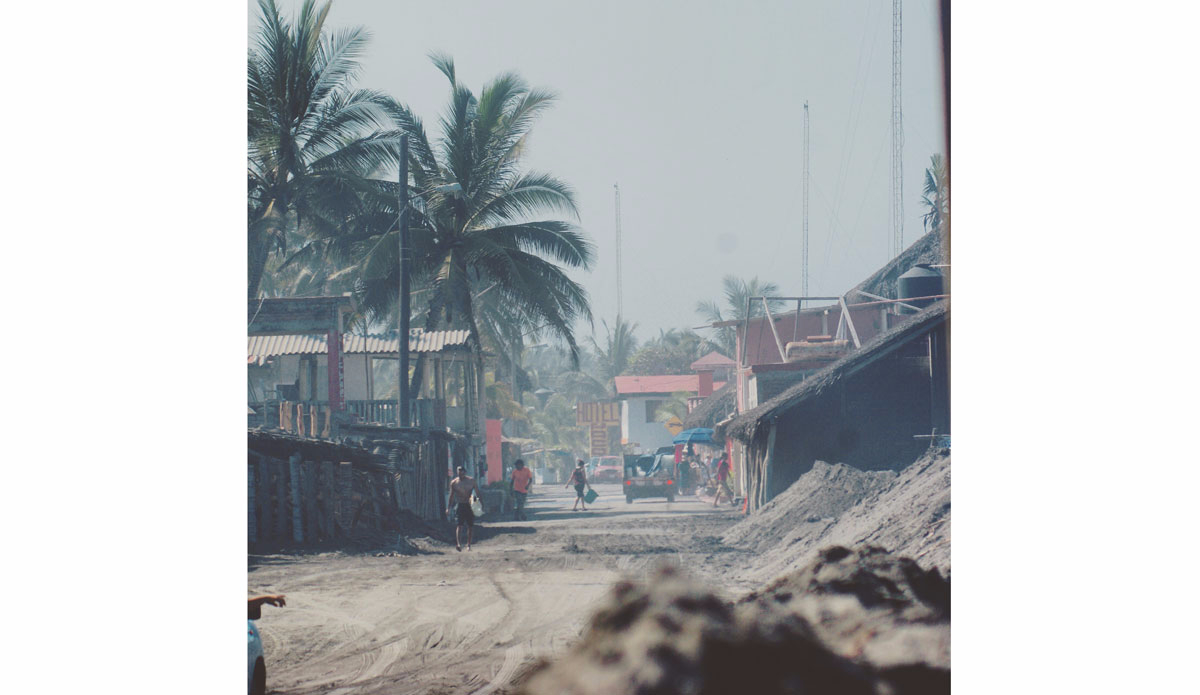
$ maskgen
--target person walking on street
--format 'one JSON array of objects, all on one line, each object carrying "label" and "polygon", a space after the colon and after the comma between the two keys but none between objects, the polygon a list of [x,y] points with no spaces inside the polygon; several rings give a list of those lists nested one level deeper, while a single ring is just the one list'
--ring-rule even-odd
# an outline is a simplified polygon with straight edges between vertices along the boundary
[{"label": "person walking on street", "polygon": [[587,478],[583,460],[580,459],[568,482],[564,487],[574,485],[577,495],[573,506],[572,511],[576,511],[581,504],[583,511],[587,511],[586,504],[584,498],[586,487],[590,487]]},{"label": "person walking on street", "polygon": [[456,550],[462,551],[461,532],[465,525],[467,529],[467,549],[470,550],[471,546],[475,516],[471,506],[472,496],[475,500],[479,500],[477,484],[475,480],[467,475],[465,467],[457,466],[457,477],[451,481],[447,512],[448,514],[456,504]]},{"label": "person walking on street", "polygon": [[733,493],[728,481],[731,469],[729,458],[727,453],[723,452],[717,464],[716,476],[717,482],[717,488],[715,493],[713,506],[717,508],[722,491],[725,492],[730,503],[733,504]]},{"label": "person walking on street", "polygon": [[533,475],[530,469],[526,468],[523,460],[519,459],[514,462],[514,468],[511,479],[511,487],[515,500],[514,520],[526,520],[524,511],[526,502],[533,480]]}]

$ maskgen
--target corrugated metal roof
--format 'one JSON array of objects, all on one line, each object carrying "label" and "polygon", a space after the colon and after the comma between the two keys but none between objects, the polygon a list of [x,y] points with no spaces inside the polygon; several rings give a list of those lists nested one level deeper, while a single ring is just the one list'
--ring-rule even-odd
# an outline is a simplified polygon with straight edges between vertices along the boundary
[{"label": "corrugated metal roof", "polygon": [[691,369],[696,370],[706,367],[721,367],[732,366],[736,364],[734,360],[716,351],[713,351],[693,362],[690,366]]},{"label": "corrugated metal roof", "polygon": [[[266,358],[281,355],[327,354],[326,335],[270,335],[266,336],[248,336],[248,363],[262,365]],[[447,348],[462,347],[467,345],[469,334],[468,330],[426,331],[417,329],[410,332],[409,351],[419,353],[439,352]],[[343,334],[343,353],[394,354],[398,352],[398,339],[378,336],[349,334]]]}]

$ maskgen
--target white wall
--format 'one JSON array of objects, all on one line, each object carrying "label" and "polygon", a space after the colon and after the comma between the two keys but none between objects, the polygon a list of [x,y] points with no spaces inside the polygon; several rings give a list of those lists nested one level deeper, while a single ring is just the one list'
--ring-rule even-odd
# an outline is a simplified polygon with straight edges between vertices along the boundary
[{"label": "white wall", "polygon": [[653,397],[632,397],[622,401],[622,437],[625,441],[639,445],[642,452],[652,452],[659,447],[671,445],[673,436],[660,422],[646,422],[646,401],[651,400],[665,400],[668,396],[655,396]]},{"label": "white wall", "polygon": [[343,356],[343,380],[345,399],[350,400],[367,400],[368,394],[366,372],[366,354],[348,354]]},{"label": "white wall", "polygon": [[[366,400],[368,396],[366,372],[366,356],[362,354],[343,354],[343,378],[345,398],[349,400]],[[274,358],[276,365],[272,382],[269,386],[272,390],[276,384],[294,384],[299,376],[301,365],[301,355],[282,355]],[[326,365],[326,357],[322,355],[310,356],[317,362],[317,376],[318,400],[328,401],[328,379]],[[301,398],[308,397],[307,388],[302,384]],[[277,395],[272,391],[269,395],[273,399]],[[306,375],[302,381],[308,380]]]}]

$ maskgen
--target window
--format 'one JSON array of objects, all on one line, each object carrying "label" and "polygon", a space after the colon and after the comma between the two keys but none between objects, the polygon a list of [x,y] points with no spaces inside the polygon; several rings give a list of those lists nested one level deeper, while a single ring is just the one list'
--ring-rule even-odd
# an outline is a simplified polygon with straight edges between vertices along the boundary
[{"label": "window", "polygon": [[645,403],[645,422],[649,423],[658,421],[656,417],[659,409],[662,405],[663,401],[659,400],[647,400]]}]

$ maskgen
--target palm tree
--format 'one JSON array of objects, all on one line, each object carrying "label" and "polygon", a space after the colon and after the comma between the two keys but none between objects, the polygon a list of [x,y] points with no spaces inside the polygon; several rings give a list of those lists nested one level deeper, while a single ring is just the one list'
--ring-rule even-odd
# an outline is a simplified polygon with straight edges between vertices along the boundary
[{"label": "palm tree", "polygon": [[[696,311],[706,322],[715,323],[730,320],[740,321],[762,314],[762,301],[752,302],[747,315],[747,301],[749,297],[779,295],[779,286],[772,282],[760,282],[756,276],[748,282],[731,275],[726,275],[723,279],[725,309],[716,301],[705,300],[697,302]],[[734,358],[736,349],[736,331],[732,326],[715,328],[715,334],[711,341],[725,356]],[[780,301],[768,301],[768,305],[773,312],[782,310],[785,304]]]},{"label": "palm tree", "polygon": [[602,346],[593,336],[591,341],[597,357],[597,367],[606,387],[615,395],[615,377],[624,373],[637,349],[637,340],[634,334],[637,324],[631,324],[618,316],[615,322],[615,329],[610,329],[606,322],[602,321],[606,332],[605,342]]},{"label": "palm tree", "polygon": [[[562,267],[590,269],[595,255],[591,242],[573,222],[536,218],[547,212],[560,212],[579,219],[573,189],[548,173],[522,172],[519,166],[523,145],[537,116],[552,104],[556,96],[545,89],[530,88],[517,74],[505,73],[487,84],[478,96],[457,81],[453,59],[436,53],[430,58],[451,84],[450,102],[440,122],[441,138],[435,144],[430,141],[420,120],[404,105],[392,102],[389,112],[410,139],[409,167],[416,193],[410,206],[413,288],[424,293],[426,329],[468,328],[477,341],[484,337],[499,352],[510,353],[518,338],[545,333],[564,342],[574,364],[578,364],[578,349],[571,326],[579,319],[592,321],[586,290],[569,278]],[[358,298],[365,311],[374,319],[386,319],[398,297],[395,230],[378,224],[375,235],[362,238],[357,247],[371,247],[362,257]],[[488,312],[483,316],[480,299],[486,292]]]},{"label": "palm tree", "polygon": [[292,24],[282,18],[273,0],[260,0],[260,27],[248,55],[248,242],[249,262],[248,297],[257,297],[267,263],[273,252],[287,253],[289,233],[330,235],[344,230],[347,221],[362,213],[362,193],[373,187],[367,177],[380,168],[397,163],[390,98],[378,91],[351,88],[368,35],[362,27],[326,34],[323,28],[331,3],[316,6],[314,0],[305,0]]},{"label": "palm tree", "polygon": [[941,231],[949,218],[950,195],[948,174],[943,157],[939,154],[932,154],[931,159],[931,166],[925,170],[925,179],[923,191],[922,203],[927,210],[923,217],[923,222],[927,231]]},{"label": "palm tree", "polygon": [[670,397],[660,402],[655,415],[656,422],[666,423],[676,416],[681,420],[686,418],[688,411],[687,406],[688,400],[695,396],[690,391],[673,392]]}]

